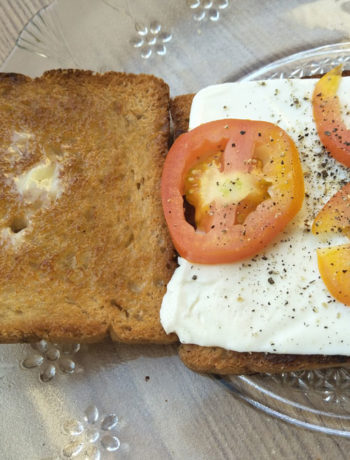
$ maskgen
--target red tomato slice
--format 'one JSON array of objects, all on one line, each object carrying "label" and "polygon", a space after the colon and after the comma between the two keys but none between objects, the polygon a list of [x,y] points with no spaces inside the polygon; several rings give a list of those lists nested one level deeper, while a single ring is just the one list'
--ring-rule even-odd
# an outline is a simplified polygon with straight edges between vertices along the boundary
[{"label": "red tomato slice", "polygon": [[[336,246],[317,250],[319,271],[324,282],[332,296],[346,305],[350,306],[350,244]],[[348,183],[329,200],[316,217],[313,224],[312,230],[314,234],[319,234],[328,232],[345,233],[350,237],[350,183]]]},{"label": "red tomato slice", "polygon": [[[297,149],[290,137],[279,127],[270,123],[247,120],[227,119],[204,124],[179,137],[170,149],[164,165],[161,188],[164,213],[174,245],[181,256],[193,262],[208,264],[229,263],[253,256],[268,244],[282,230],[301,208],[304,195],[303,175]],[[186,221],[184,207],[184,194],[196,211],[196,228]]]},{"label": "red tomato slice", "polygon": [[313,107],[313,112],[316,125],[319,136],[324,146],[335,159],[350,168],[350,130],[347,129],[342,119],[340,102],[337,93],[342,74],[342,65],[336,67],[322,77],[315,86],[312,99]]}]

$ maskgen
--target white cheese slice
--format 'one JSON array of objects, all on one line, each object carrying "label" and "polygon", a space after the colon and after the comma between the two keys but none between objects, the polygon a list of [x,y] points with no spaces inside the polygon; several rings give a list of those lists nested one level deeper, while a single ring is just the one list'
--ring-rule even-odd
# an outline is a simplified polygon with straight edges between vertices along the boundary
[{"label": "white cheese slice", "polygon": [[[190,119],[190,129],[203,123],[223,118],[240,118],[269,121],[282,127],[294,140],[299,150],[305,175],[306,198],[302,210],[269,247],[252,259],[225,265],[197,265],[180,258],[178,267],[168,285],[160,313],[162,325],[168,333],[176,332],[181,342],[209,346],[219,346],[229,350],[281,353],[309,354],[350,355],[350,309],[332,298],[320,277],[317,264],[316,247],[350,242],[344,237],[338,236],[329,241],[320,239],[309,232],[312,220],[323,205],[340,187],[343,181],[350,182],[350,172],[328,156],[320,144],[312,114],[311,98],[315,80],[269,80],[258,82],[239,82],[208,87],[200,91],[193,100]],[[344,101],[350,102],[350,78],[343,78],[338,93],[343,105],[343,113],[346,124],[350,126],[349,109]]]}]

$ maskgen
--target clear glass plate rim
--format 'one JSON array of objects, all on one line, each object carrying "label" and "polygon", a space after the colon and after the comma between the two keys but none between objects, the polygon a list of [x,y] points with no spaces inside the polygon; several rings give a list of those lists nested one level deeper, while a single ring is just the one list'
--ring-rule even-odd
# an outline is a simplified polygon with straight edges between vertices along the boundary
[{"label": "clear glass plate rim", "polygon": [[331,54],[339,54],[340,51],[348,51],[350,56],[350,41],[345,41],[347,42],[334,43],[320,46],[300,51],[273,61],[268,64],[258,68],[239,78],[240,81],[244,81],[255,80],[259,79],[262,75],[275,70],[281,67],[292,63],[298,60],[304,60],[308,58],[316,58],[324,56]]},{"label": "clear glass plate rim", "polygon": [[350,431],[344,430],[340,430],[310,423],[288,415],[280,411],[273,409],[267,405],[261,403],[253,398],[251,398],[236,388],[233,383],[226,380],[221,376],[215,375],[212,377],[227,390],[234,394],[238,398],[247,403],[256,409],[266,414],[284,422],[291,424],[298,427],[325,434],[338,436],[350,439]]}]

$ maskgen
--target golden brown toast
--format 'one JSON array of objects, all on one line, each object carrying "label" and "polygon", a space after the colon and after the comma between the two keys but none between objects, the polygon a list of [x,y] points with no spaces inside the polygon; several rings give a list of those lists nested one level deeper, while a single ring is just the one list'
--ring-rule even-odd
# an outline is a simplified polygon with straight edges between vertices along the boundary
[{"label": "golden brown toast", "polygon": [[[219,347],[205,347],[189,344],[184,345],[180,345],[179,352],[180,357],[186,366],[193,370],[200,372],[224,374],[278,373],[292,371],[317,369],[350,365],[350,357],[342,356],[301,355],[263,353],[256,352],[248,353],[230,351]],[[175,136],[177,136],[188,130],[189,118],[192,101],[194,94],[189,94],[175,97],[170,104]]]},{"label": "golden brown toast", "polygon": [[31,341],[44,338],[55,341],[94,342],[110,334],[114,340],[139,343],[168,343],[177,340],[175,335],[165,335],[159,320],[159,310],[166,286],[175,266],[173,250],[162,214],[160,195],[160,176],[169,138],[169,88],[163,81],[152,76],[110,72],[101,74],[77,70],[52,70],[35,79],[16,74],[0,74],[0,179],[1,183],[0,224],[0,342]]}]

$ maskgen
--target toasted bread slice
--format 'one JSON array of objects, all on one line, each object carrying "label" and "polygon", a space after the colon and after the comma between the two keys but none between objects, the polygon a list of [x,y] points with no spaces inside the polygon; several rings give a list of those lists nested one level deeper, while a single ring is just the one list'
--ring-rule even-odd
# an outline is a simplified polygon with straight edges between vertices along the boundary
[{"label": "toasted bread slice", "polygon": [[[180,345],[179,352],[180,357],[186,366],[198,372],[224,374],[278,373],[301,370],[306,370],[345,366],[350,364],[350,357],[342,356],[302,355],[283,354],[263,353],[259,352],[247,353],[231,351],[218,347],[206,347],[190,344]],[[189,118],[191,106],[194,94],[189,94],[175,97],[170,104],[175,136],[177,136],[188,130]]]},{"label": "toasted bread slice", "polygon": [[35,79],[16,74],[0,74],[0,179],[1,183],[0,224],[0,341],[4,343],[35,340],[44,338],[55,341],[94,342],[110,334],[114,340],[137,343],[168,343],[177,340],[175,335],[166,335],[161,326],[159,316],[161,301],[175,265],[173,251],[162,213],[160,195],[160,176],[169,138],[169,89],[163,81],[152,76],[110,72],[101,74],[77,70],[52,70]]}]

